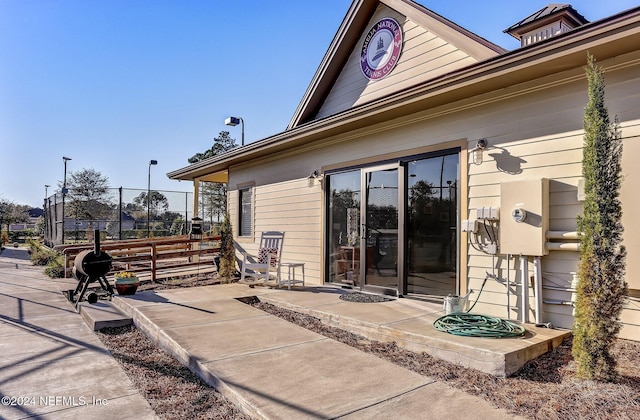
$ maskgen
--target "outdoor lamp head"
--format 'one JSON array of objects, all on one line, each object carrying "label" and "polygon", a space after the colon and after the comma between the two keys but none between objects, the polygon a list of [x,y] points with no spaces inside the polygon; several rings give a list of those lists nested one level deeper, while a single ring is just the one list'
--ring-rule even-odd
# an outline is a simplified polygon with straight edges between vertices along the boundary
[{"label": "outdoor lamp head", "polygon": [[228,117],[225,121],[225,125],[230,126],[237,126],[239,123],[240,125],[240,119],[236,117]]},{"label": "outdoor lamp head", "polygon": [[150,160],[149,165],[157,165],[158,161],[157,163],[157,160]]}]

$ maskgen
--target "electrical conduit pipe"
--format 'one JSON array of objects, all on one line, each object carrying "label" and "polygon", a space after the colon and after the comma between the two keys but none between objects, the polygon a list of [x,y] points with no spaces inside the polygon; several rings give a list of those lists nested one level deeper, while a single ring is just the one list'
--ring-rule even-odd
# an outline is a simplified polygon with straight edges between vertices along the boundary
[{"label": "electrical conduit pipe", "polygon": [[528,257],[524,256],[520,254],[519,258],[520,260],[521,282],[521,298],[522,302],[521,307],[521,321],[524,323],[528,323],[528,311],[529,307],[528,296]]},{"label": "electrical conduit pipe", "polygon": [[540,324],[543,322],[542,319],[543,304],[542,297],[542,279],[541,260],[541,256],[534,256],[534,268],[535,306],[535,310],[536,324]]}]

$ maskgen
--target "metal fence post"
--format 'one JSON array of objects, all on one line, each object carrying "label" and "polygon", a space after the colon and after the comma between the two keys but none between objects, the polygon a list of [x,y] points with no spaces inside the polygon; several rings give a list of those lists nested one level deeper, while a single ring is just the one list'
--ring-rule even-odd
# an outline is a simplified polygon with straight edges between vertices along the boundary
[{"label": "metal fence post", "polygon": [[119,187],[119,203],[118,210],[119,208],[118,220],[119,230],[118,239],[122,241],[122,218],[123,210],[122,206],[123,200],[123,187]]}]

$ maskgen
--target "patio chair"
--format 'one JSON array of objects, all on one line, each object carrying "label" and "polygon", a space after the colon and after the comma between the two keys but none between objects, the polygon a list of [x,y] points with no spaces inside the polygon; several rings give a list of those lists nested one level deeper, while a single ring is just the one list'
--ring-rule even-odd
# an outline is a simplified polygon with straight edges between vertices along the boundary
[{"label": "patio chair", "polygon": [[274,275],[276,280],[279,284],[281,280],[281,262],[282,248],[284,237],[284,232],[271,231],[267,232],[263,232],[261,238],[257,256],[242,252],[243,258],[241,269],[241,277],[240,282],[245,282],[245,277],[254,277],[253,283],[258,282],[263,276],[265,282],[269,281],[271,275]]}]

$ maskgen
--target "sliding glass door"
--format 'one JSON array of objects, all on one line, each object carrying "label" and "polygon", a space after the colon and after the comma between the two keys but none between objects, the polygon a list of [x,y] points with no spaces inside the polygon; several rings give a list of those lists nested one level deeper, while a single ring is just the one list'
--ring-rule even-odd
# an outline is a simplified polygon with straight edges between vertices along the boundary
[{"label": "sliding glass door", "polygon": [[327,282],[384,294],[412,294],[440,296],[457,293],[458,210],[458,185],[459,161],[458,150],[442,154],[422,156],[376,166],[356,168],[326,175],[327,196]]},{"label": "sliding glass door", "polygon": [[407,229],[407,270],[406,293],[423,295],[444,296],[456,293],[457,282],[458,180],[458,154],[456,153],[408,162],[407,201],[406,223]]},{"label": "sliding glass door", "polygon": [[402,213],[400,203],[401,168],[397,163],[378,167],[363,169],[362,188],[365,192],[364,201],[362,207],[361,245],[367,252],[360,252],[361,272],[364,277],[363,288],[386,294],[397,294],[400,284],[402,265],[399,251],[402,237],[400,221]]},{"label": "sliding glass door", "polygon": [[328,271],[328,282],[341,284],[347,287],[361,287],[360,263],[361,225],[360,217],[361,211],[361,170],[357,169],[334,174],[327,177],[328,195],[327,227],[329,264]]}]

